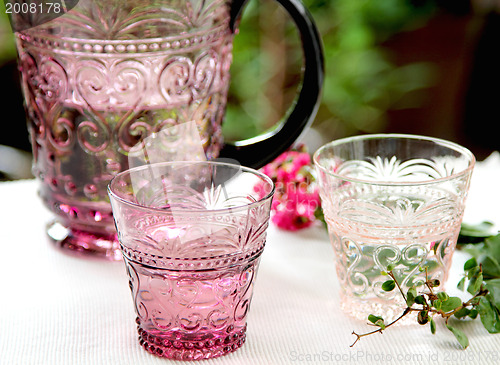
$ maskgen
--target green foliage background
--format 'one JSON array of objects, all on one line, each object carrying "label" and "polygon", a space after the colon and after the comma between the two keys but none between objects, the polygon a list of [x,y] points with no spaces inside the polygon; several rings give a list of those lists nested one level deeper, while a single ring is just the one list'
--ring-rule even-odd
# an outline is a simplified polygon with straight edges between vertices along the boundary
[{"label": "green foliage background", "polygon": [[[387,110],[396,105],[412,91],[428,87],[432,82],[432,68],[429,64],[417,63],[397,67],[391,62],[390,55],[381,44],[396,33],[420,27],[439,10],[435,1],[387,0],[381,1],[359,0],[304,0],[320,31],[324,47],[326,76],[320,108],[314,124],[328,138],[336,138],[361,132],[378,132],[384,129]],[[262,46],[270,35],[274,37],[276,18],[280,11],[272,0],[251,0],[245,10],[240,26],[240,31],[235,40],[230,103],[225,124],[225,135],[230,139],[239,139],[255,135],[272,126],[277,121],[268,119],[268,109],[281,107],[276,102],[277,97],[266,93],[267,83],[273,78],[271,66],[284,55]],[[282,86],[287,104],[272,116],[284,114],[300,82],[300,70],[302,59],[299,38],[291,20],[287,18],[285,28],[281,30],[285,44],[287,61],[285,82]],[[273,19],[271,27],[262,26],[263,19]]]},{"label": "green foliage background", "polygon": [[5,62],[11,59],[15,58],[16,54],[12,31],[5,10],[5,5],[4,1],[0,1],[0,66]]}]

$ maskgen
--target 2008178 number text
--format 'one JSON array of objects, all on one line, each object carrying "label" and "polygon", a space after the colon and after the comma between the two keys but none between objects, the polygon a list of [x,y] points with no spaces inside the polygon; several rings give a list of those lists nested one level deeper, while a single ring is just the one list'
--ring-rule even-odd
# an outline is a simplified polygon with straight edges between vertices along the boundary
[{"label": "2008178 number text", "polygon": [[12,3],[10,2],[6,2],[6,14],[36,14],[49,13],[58,14],[64,11],[63,6],[62,8],[61,3],[55,2],[28,3],[20,3],[16,2]]}]

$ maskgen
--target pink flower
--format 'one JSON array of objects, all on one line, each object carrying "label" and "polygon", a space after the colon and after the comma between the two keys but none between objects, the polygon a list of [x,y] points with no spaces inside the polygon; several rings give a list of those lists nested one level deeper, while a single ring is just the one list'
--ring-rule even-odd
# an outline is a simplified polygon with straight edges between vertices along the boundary
[{"label": "pink flower", "polygon": [[[283,153],[270,163],[262,168],[262,171],[272,179],[276,185],[276,189],[271,208],[272,210],[272,222],[282,229],[294,231],[308,227],[315,222],[317,212],[321,209],[318,189],[313,174],[310,156],[302,146],[299,150],[291,150]],[[256,186],[254,191],[259,192],[260,188]]]}]

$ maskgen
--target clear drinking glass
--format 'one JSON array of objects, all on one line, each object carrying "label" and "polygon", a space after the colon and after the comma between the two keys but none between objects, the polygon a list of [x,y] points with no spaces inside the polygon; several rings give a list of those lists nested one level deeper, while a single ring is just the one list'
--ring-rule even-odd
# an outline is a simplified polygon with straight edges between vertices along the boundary
[{"label": "clear drinking glass", "polygon": [[336,269],[341,289],[340,301],[342,309],[357,318],[365,320],[369,314],[380,315],[388,322],[399,316],[406,306],[397,291],[385,292],[381,287],[388,277],[381,274],[390,265],[404,292],[411,286],[421,287],[425,281],[425,271],[419,271],[420,267],[427,267],[429,278],[439,280],[442,286],[446,281],[461,224],[471,176],[475,162],[473,154],[465,148],[448,141],[420,136],[388,134],[358,136],[334,141],[320,148],[313,157],[319,177],[322,205],[336,259]]},{"label": "clear drinking glass", "polygon": [[140,344],[148,351],[156,355],[174,359],[195,360],[216,357],[236,350],[245,342],[246,322],[259,262],[265,243],[274,185],[268,177],[252,169],[218,162],[169,162],[142,166],[120,173],[110,183],[108,189],[121,248],[125,262],[135,307]]}]

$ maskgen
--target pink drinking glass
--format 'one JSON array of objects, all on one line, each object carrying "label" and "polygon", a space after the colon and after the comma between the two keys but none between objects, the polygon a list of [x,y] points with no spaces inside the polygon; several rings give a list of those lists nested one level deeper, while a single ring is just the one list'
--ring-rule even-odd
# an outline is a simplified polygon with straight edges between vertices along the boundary
[{"label": "pink drinking glass", "polygon": [[219,162],[168,162],[141,166],[118,174],[110,183],[108,189],[122,254],[124,258],[135,307],[140,344],[149,352],[158,356],[181,360],[198,360],[220,356],[234,351],[244,344],[246,337],[246,322],[259,261],[264,248],[274,184],[268,177],[252,169]]}]

